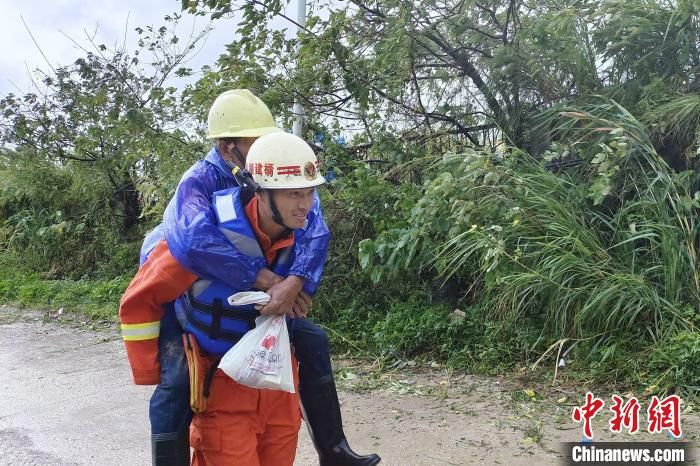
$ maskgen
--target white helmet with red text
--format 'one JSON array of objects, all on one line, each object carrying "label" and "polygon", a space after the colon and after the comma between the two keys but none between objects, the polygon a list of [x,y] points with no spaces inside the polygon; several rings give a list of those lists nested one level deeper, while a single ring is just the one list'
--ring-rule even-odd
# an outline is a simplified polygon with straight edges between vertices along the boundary
[{"label": "white helmet with red text", "polygon": [[251,146],[247,154],[246,167],[261,189],[295,189],[316,187],[326,182],[325,178],[319,174],[318,160],[312,148],[302,139],[290,133],[278,132],[264,135],[257,139]]}]

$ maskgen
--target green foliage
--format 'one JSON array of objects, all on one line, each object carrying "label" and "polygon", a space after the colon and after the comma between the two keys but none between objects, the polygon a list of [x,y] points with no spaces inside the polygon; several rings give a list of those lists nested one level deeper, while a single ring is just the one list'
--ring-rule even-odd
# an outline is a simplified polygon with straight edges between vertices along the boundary
[{"label": "green foliage", "polygon": [[[244,20],[238,26],[241,39],[231,44],[228,53],[221,57],[216,74],[232,82],[240,78],[285,100],[285,122],[293,95],[298,95],[314,127],[334,124],[329,119],[360,122],[372,144],[380,144],[384,137],[416,138],[421,144],[448,133],[478,145],[497,145],[503,141],[538,156],[545,148],[531,121],[541,110],[566,101],[580,104],[597,94],[608,96],[631,110],[649,97],[650,88],[662,81],[671,95],[688,96],[697,94],[698,39],[700,25],[697,2],[687,0],[674,2],[600,0],[580,2],[501,3],[451,0],[439,5],[434,0],[336,3],[321,1],[311,3],[307,24],[294,41],[275,42],[271,19],[282,16],[290,27],[297,27],[282,11],[289,2],[276,0],[243,3],[198,1],[185,3],[189,11],[219,17],[239,10]],[[672,133],[653,138],[658,150],[669,138],[683,133]]]},{"label": "green foliage", "polygon": [[[400,270],[409,273],[431,268],[447,279],[457,279],[465,295],[475,287],[482,290],[475,298],[490,319],[509,322],[525,319],[541,320],[546,340],[602,338],[609,342],[602,348],[613,349],[611,335],[619,339],[632,332],[648,345],[681,332],[696,332],[696,322],[678,309],[700,309],[697,245],[700,238],[688,183],[670,175],[668,168],[649,147],[647,137],[622,126],[608,127],[604,133],[613,136],[620,151],[620,138],[627,133],[631,148],[625,149],[609,179],[614,181],[600,203],[586,199],[596,188],[595,178],[553,174],[522,153],[501,160],[478,150],[446,155],[437,175],[425,184],[424,193],[413,208],[403,214],[408,218],[403,226],[385,231],[375,239],[360,243],[360,260],[375,283],[384,283]],[[602,364],[610,353],[592,353]],[[599,165],[595,155],[590,166]],[[576,141],[581,141],[581,133],[576,132]]]},{"label": "green foliage", "polygon": [[[567,373],[571,379],[585,381],[592,379],[599,383],[615,387],[615,390],[638,389],[648,395],[674,392],[684,399],[697,400],[697,390],[700,374],[698,370],[700,344],[698,338],[700,334],[696,329],[680,331],[652,343],[648,341],[643,333],[624,333],[593,340],[581,341],[568,356]],[[694,318],[697,325],[697,312],[688,309],[686,316]]]},{"label": "green foliage", "polygon": [[0,301],[23,307],[38,308],[53,311],[63,308],[67,312],[86,315],[98,319],[114,320],[117,313],[119,299],[131,278],[119,277],[108,279],[48,280],[37,273],[31,271],[22,263],[22,259],[5,255],[0,258]]},{"label": "green foliage", "polygon": [[3,234],[0,240],[0,250],[24,257],[24,265],[49,277],[71,276],[75,278],[91,274],[102,263],[102,271],[111,276],[116,276],[133,267],[133,261],[126,266],[118,260],[122,250],[134,255],[137,250],[133,244],[122,244],[120,219],[114,215],[111,199],[112,187],[99,178],[99,172],[90,168],[70,163],[63,166],[51,163],[28,151],[12,154],[0,168],[0,217]]},{"label": "green foliage", "polygon": [[671,80],[685,77],[697,65],[698,47],[698,15],[700,8],[696,1],[658,2],[645,0],[632,2],[615,1],[601,2],[594,13],[595,22],[599,25],[593,35],[594,43],[600,54],[601,58],[611,64],[606,71],[610,80],[646,80],[655,73]]},{"label": "green foliage", "polygon": [[[321,319],[332,322],[339,318],[339,314],[350,309],[364,315],[363,307],[371,308],[374,304],[388,302],[371,298],[375,293],[367,279],[361,273],[358,266],[358,243],[361,239],[373,236],[393,226],[400,221],[401,210],[394,207],[411,203],[417,192],[414,187],[409,184],[398,186],[384,178],[374,170],[366,167],[360,163],[348,163],[337,170],[341,176],[329,184],[329,189],[322,191],[322,197],[325,219],[331,230],[333,239],[325,269],[323,289],[333,290],[332,293],[319,292]],[[390,290],[376,293],[385,298],[390,295]]]},{"label": "green foliage", "polygon": [[466,318],[455,317],[447,306],[426,303],[424,298],[418,295],[391,304],[384,315],[375,316],[376,321],[371,320],[373,332],[372,347],[379,354],[407,357],[423,356],[433,358],[453,366],[485,373],[492,374],[526,364],[530,349],[536,342],[538,334],[536,327],[529,322],[522,322],[518,325],[493,322],[486,318],[487,314],[478,308],[470,308],[465,312]]},{"label": "green foliage", "polygon": [[[696,331],[683,331],[667,339],[660,341],[653,349],[646,367],[650,374],[655,391],[666,391],[679,388],[688,395],[697,396],[697,389],[700,385],[700,370],[700,332]],[[697,320],[697,311],[695,315]]]},{"label": "green foliage", "polygon": [[332,183],[329,190],[322,195],[325,215],[333,235],[325,276],[314,306],[316,318],[332,329],[331,336],[334,344],[344,349],[355,350],[359,348],[374,356],[396,358],[430,357],[464,369],[493,373],[525,363],[538,339],[540,326],[528,320],[520,320],[516,326],[514,322],[497,322],[487,319],[488,312],[480,307],[469,308],[464,319],[452,317],[450,304],[456,297],[434,285],[432,273],[394,269],[391,280],[382,280],[381,286],[375,286],[370,282],[377,277],[359,270],[363,261],[374,257],[361,248],[374,243],[365,238],[386,234],[405,224],[405,215],[416,203],[422,191],[416,186],[404,183],[397,185],[380,172],[357,164],[349,164],[342,176]]},{"label": "green foliage", "polygon": [[[79,277],[98,274],[113,277],[132,269],[141,236],[147,228],[158,222],[181,174],[202,151],[200,143],[192,142],[184,128],[191,119],[180,108],[176,88],[165,84],[172,75],[187,76],[178,68],[201,36],[181,45],[166,27],[157,27],[135,28],[139,38],[139,49],[130,54],[121,49],[111,50],[102,44],[90,43],[91,50],[83,49],[84,55],[72,64],[56,68],[51,74],[42,73],[34,91],[21,97],[9,94],[0,101],[0,141],[4,148],[0,156],[0,250],[22,255],[27,265],[49,277]],[[181,17],[176,15],[165,19],[176,23]],[[124,260],[125,255],[132,257],[128,264]]]}]

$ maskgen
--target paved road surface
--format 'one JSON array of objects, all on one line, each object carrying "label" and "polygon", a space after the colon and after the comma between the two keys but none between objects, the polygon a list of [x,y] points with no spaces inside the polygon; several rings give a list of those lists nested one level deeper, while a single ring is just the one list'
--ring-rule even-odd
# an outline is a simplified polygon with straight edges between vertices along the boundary
[{"label": "paved road surface", "polygon": [[[6,306],[0,307],[0,466],[35,465],[143,466],[150,464],[150,447],[147,409],[152,387],[132,386],[123,346],[113,324],[93,330],[84,325],[59,324],[38,313],[20,312]],[[526,465],[559,464],[558,442],[581,440],[580,426],[570,424],[570,407],[541,402],[514,402],[512,392],[521,390],[505,386],[495,379],[466,376],[454,377],[444,371],[426,373],[413,372],[384,374],[380,385],[372,390],[340,391],[347,433],[352,445],[360,452],[375,451],[383,457],[382,466],[415,466],[493,464]],[[295,466],[309,466],[319,464],[303,424]],[[684,417],[684,429],[695,442],[700,431],[700,419],[693,415]],[[604,439],[607,419],[600,419],[595,429]],[[420,393],[438,389],[439,396],[424,396]]]}]

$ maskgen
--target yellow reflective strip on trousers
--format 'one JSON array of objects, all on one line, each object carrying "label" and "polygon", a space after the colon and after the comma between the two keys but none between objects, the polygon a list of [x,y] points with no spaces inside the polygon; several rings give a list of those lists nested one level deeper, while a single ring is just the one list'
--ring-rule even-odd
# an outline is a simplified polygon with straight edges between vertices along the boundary
[{"label": "yellow reflective strip on trousers", "polygon": [[122,336],[125,341],[138,341],[158,338],[160,329],[160,320],[155,322],[152,322],[136,324],[121,324]]}]

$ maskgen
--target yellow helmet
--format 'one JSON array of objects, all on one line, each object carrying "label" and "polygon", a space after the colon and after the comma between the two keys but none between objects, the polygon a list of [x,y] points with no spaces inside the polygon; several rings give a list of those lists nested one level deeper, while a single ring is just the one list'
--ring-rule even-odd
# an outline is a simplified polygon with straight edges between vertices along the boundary
[{"label": "yellow helmet", "polygon": [[248,171],[252,174],[254,181],[263,189],[294,189],[316,187],[326,182],[325,178],[320,175],[318,168],[318,160],[312,148],[301,138],[290,133],[278,132],[260,137],[251,146],[248,152],[246,162]]},{"label": "yellow helmet", "polygon": [[236,137],[258,137],[269,133],[282,131],[276,125],[271,113],[264,102],[247,89],[233,89],[225,92],[218,96],[210,108],[208,116],[208,125],[207,138],[214,139]]}]

